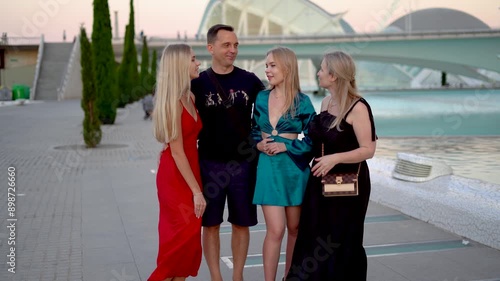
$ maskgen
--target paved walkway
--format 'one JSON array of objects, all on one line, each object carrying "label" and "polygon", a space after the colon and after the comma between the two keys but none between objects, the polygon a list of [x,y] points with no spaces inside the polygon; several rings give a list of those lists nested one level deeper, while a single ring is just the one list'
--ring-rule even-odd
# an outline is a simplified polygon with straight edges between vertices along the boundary
[{"label": "paved walkway", "polygon": [[[140,103],[119,111],[115,126],[103,126],[103,139],[101,148],[89,150],[82,148],[81,126],[83,114],[78,101],[64,101],[0,107],[0,181],[2,185],[0,204],[0,280],[42,280],[133,281],[146,280],[155,265],[157,249],[157,230],[158,208],[155,184],[155,175],[159,146],[152,136],[151,121],[145,121]],[[416,281],[433,280],[437,281],[500,280],[500,251],[460,237],[381,205],[371,202],[366,222],[365,244],[369,258],[368,281]],[[265,235],[262,214],[259,210],[260,224],[253,228],[245,278],[249,281],[263,280],[261,245]],[[225,280],[231,280],[230,227],[222,226],[222,256],[221,267]],[[15,208],[13,216],[9,216],[8,195],[8,167],[15,167]],[[204,260],[198,277],[190,280],[210,280]],[[6,263],[12,259],[11,247],[15,247],[15,274],[11,273],[13,264]]]}]

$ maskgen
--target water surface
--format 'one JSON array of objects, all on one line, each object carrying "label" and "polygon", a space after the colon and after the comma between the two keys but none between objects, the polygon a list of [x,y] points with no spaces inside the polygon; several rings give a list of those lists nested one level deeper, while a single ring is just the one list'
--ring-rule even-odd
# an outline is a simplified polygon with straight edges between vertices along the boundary
[{"label": "water surface", "polygon": [[[362,93],[363,97],[368,101],[372,109],[376,125],[377,134],[379,138],[375,156],[396,159],[397,152],[404,152],[422,155],[442,160],[452,167],[455,175],[482,180],[500,185],[500,89],[486,90],[432,90],[372,92]],[[312,102],[318,112],[323,97],[310,95]]]}]

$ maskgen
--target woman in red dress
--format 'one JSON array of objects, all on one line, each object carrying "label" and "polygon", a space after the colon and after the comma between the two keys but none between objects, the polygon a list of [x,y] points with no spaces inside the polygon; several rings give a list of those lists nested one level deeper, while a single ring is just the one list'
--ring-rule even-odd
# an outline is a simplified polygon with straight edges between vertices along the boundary
[{"label": "woman in red dress", "polygon": [[197,276],[202,257],[201,240],[201,218],[206,206],[205,200],[202,193],[197,148],[197,136],[202,127],[200,118],[194,104],[194,96],[190,90],[190,80],[199,76],[198,69],[200,63],[196,58],[190,46],[183,44],[168,45],[163,52],[158,73],[155,107],[153,112],[154,134],[157,140],[165,145],[161,153],[156,181],[159,204],[159,248],[157,260],[157,267],[148,279],[150,281],[173,281],[184,280],[189,276]]}]

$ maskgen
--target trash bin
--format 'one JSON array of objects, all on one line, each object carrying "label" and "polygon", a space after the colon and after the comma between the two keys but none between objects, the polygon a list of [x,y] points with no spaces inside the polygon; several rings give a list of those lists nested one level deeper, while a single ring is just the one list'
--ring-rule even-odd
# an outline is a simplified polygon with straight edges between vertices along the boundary
[{"label": "trash bin", "polygon": [[12,94],[10,90],[6,87],[0,86],[0,101],[11,101],[12,99]]},{"label": "trash bin", "polygon": [[30,100],[30,87],[27,85],[23,85],[24,89],[23,94],[24,92],[24,94],[23,98],[28,100],[29,98]]},{"label": "trash bin", "polygon": [[21,94],[21,90],[20,85],[13,85],[12,90],[12,100],[14,100],[19,99]]},{"label": "trash bin", "polygon": [[12,90],[12,100],[23,99],[29,99],[30,97],[30,90],[29,86],[20,84],[15,84],[17,85],[13,85]]}]

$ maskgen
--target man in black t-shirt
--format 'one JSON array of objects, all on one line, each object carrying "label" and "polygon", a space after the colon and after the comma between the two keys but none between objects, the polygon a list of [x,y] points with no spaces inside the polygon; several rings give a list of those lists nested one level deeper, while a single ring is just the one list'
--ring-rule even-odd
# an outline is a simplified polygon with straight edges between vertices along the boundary
[{"label": "man in black t-shirt", "polygon": [[249,243],[249,227],[257,224],[256,206],[252,204],[255,181],[255,168],[257,155],[250,135],[251,129],[251,112],[257,93],[265,87],[256,75],[233,65],[238,53],[238,40],[232,26],[218,24],[211,27],[207,34],[207,49],[212,55],[212,67],[200,74],[199,78],[193,80],[191,89],[196,98],[196,105],[202,121],[203,127],[199,135],[199,156],[204,195],[207,201],[207,207],[204,213],[202,222],[203,228],[203,247],[206,261],[210,271],[212,281],[218,281],[222,280],[219,263],[220,257],[220,239],[219,235],[220,225],[223,221],[223,216],[225,204],[227,198],[229,215],[228,220],[232,225],[233,281],[243,280],[243,269],[246,259]]}]

